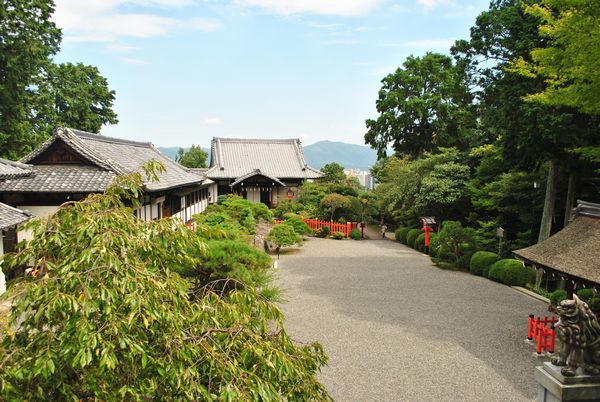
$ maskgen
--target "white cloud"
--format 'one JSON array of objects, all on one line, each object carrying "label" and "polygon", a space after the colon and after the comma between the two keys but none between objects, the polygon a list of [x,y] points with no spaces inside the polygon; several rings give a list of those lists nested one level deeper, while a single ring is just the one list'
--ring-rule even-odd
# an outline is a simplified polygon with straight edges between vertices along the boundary
[{"label": "white cloud", "polygon": [[142,59],[127,57],[120,57],[119,60],[124,63],[128,64],[137,65],[146,65],[151,64],[147,61]]},{"label": "white cloud", "polygon": [[[162,8],[179,7],[191,4],[193,0],[57,0],[53,19],[65,34],[66,41],[90,42],[112,42],[124,37],[137,38],[147,38],[166,35],[171,31],[177,29],[195,29],[210,32],[219,28],[222,24],[217,20],[203,18],[179,19],[166,17],[147,11],[155,11]],[[136,6],[143,7],[146,12],[130,12],[122,11],[126,6]]]},{"label": "white cloud", "polygon": [[417,0],[417,3],[427,10],[429,10],[438,6],[443,5],[451,4],[454,0]]},{"label": "white cloud", "polygon": [[271,12],[284,15],[307,13],[326,15],[351,16],[362,15],[367,14],[380,4],[380,0],[236,0],[238,4],[259,7]]},{"label": "white cloud", "polygon": [[217,118],[212,117],[205,120],[204,123],[205,125],[214,126],[219,125],[221,124],[221,120]]}]

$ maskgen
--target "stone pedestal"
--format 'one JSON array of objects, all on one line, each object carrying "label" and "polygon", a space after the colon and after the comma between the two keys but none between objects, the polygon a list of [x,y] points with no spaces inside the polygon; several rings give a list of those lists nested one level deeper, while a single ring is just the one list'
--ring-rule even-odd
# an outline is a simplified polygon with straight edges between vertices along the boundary
[{"label": "stone pedestal", "polygon": [[535,372],[535,377],[538,383],[538,402],[564,402],[568,401],[587,402],[595,401],[600,402],[600,376],[592,376],[584,374],[579,374],[573,377],[566,377],[561,374],[562,367],[557,367],[546,361],[543,366],[536,367]]}]

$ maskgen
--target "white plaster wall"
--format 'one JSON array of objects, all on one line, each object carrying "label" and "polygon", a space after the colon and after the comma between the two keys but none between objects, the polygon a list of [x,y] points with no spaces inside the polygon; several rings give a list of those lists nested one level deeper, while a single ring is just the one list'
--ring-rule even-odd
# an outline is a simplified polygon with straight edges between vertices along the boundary
[{"label": "white plaster wall", "polygon": [[256,203],[260,202],[260,188],[258,187],[254,187],[252,188],[248,188],[247,195],[247,200]]},{"label": "white plaster wall", "polygon": [[[6,283],[5,276],[1,268],[1,261],[0,263],[0,295],[3,294],[6,290]],[[0,256],[3,255],[3,241],[4,233],[1,229],[0,232]]]},{"label": "white plaster wall", "polygon": [[[58,210],[59,206],[17,206],[16,208],[30,212],[33,216],[42,218],[47,217],[53,214]],[[17,241],[27,240],[31,240],[33,237],[31,230],[22,230],[17,232]]]}]

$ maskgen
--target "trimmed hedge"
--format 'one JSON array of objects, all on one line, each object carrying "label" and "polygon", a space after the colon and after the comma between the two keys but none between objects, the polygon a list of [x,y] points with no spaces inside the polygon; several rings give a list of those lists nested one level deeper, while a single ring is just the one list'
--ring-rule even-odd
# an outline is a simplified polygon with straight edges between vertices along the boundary
[{"label": "trimmed hedge", "polygon": [[356,228],[355,228],[351,230],[349,235],[351,239],[356,240],[361,240],[361,235],[360,231]]},{"label": "trimmed hedge", "polygon": [[587,302],[593,298],[594,296],[594,290],[592,289],[582,289],[576,292],[576,293],[579,298],[580,299],[585,302]]},{"label": "trimmed hedge", "polygon": [[407,228],[401,227],[400,227],[396,229],[394,233],[395,239],[397,241],[401,241],[401,236],[402,232],[406,230],[407,232]]},{"label": "trimmed hedge", "polygon": [[468,272],[470,268],[470,262],[474,253],[472,252],[474,251],[468,251],[460,257],[457,263],[458,267],[460,270]]},{"label": "trimmed hedge", "polygon": [[410,229],[407,234],[406,239],[406,243],[404,243],[410,247],[414,248],[416,238],[423,232],[419,229]]},{"label": "trimmed hedge", "polygon": [[557,306],[562,301],[566,299],[567,298],[567,294],[566,290],[562,289],[558,289],[554,291],[548,296],[552,305]]},{"label": "trimmed hedge", "polygon": [[481,276],[487,277],[489,272],[490,267],[495,263],[501,259],[496,253],[485,251],[476,251],[473,255],[470,261],[469,269],[471,273],[476,275]]},{"label": "trimmed hedge", "polygon": [[407,236],[411,229],[412,228],[402,228],[397,231],[398,233],[396,239],[403,244],[407,244]]},{"label": "trimmed hedge", "polygon": [[521,261],[513,259],[502,259],[492,265],[489,271],[489,278],[495,281],[511,286],[523,286],[529,282],[533,273],[533,269],[529,267],[524,267]]},{"label": "trimmed hedge", "polygon": [[424,251],[425,245],[424,246],[425,240],[425,233],[423,232],[421,232],[417,237],[415,240],[414,245],[415,250]]}]

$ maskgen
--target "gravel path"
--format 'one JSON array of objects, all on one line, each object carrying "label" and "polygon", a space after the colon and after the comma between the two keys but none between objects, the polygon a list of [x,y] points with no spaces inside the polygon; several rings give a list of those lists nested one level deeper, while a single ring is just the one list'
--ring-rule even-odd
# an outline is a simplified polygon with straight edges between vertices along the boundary
[{"label": "gravel path", "polygon": [[287,330],[297,341],[321,341],[331,360],[319,376],[334,398],[339,401],[509,401],[535,400],[536,384],[533,377],[534,367],[543,361],[533,357],[533,347],[525,342],[527,314],[544,314],[546,305],[510,288],[482,278],[459,272],[444,271],[433,266],[427,257],[396,242],[380,240],[340,241],[310,238],[300,252],[281,256],[279,282],[287,301],[282,307],[287,317]]}]

